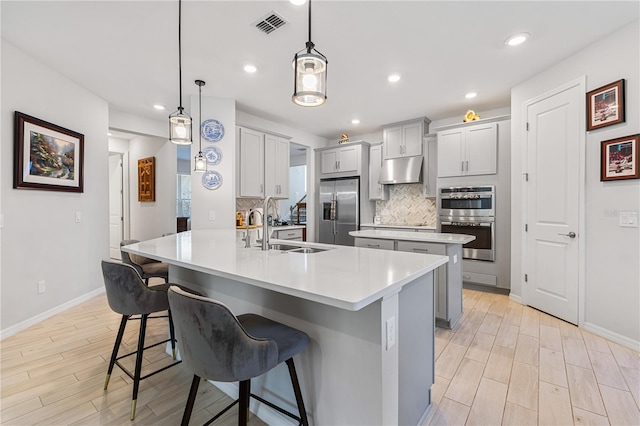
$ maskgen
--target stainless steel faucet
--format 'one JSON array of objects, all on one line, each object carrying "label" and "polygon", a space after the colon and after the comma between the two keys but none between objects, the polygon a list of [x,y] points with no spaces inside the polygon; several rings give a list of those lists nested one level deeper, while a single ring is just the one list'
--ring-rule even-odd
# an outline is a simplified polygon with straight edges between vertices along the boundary
[{"label": "stainless steel faucet", "polygon": [[[269,240],[270,234],[269,229],[269,225],[268,221],[263,221],[263,231],[262,246],[262,250],[269,250]],[[269,196],[265,197],[263,205],[263,218],[268,216],[269,212],[268,210],[270,204],[273,204],[272,201],[276,201]]]}]

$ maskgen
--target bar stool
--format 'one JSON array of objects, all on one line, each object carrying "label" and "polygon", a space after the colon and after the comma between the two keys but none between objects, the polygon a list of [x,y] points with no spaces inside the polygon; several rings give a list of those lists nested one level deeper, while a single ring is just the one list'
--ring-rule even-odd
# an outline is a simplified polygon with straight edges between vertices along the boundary
[{"label": "bar stool", "polygon": [[[176,360],[176,341],[172,317],[168,301],[167,292],[170,284],[163,284],[150,287],[146,286],[136,270],[130,265],[108,261],[102,261],[102,269],[107,297],[109,305],[113,311],[122,315],[121,321],[112,353],[104,386],[105,391],[107,389],[114,365],[118,365],[133,381],[133,390],[131,410],[131,420],[134,420],[139,386],[141,381],[182,362],[178,361],[141,377],[142,362],[144,350],[163,344],[170,341],[173,352],[173,359]],[[163,318],[168,317],[169,324],[170,338],[145,347],[144,343],[146,330],[147,318]],[[126,325],[129,319],[140,319],[140,328],[137,349],[138,350],[118,357],[118,351],[124,335]],[[120,363],[120,359],[136,354],[135,368],[133,374]],[[150,317],[150,314],[167,310],[167,315]],[[132,318],[133,315],[140,315],[140,318]]]},{"label": "bar stool", "polygon": [[[224,382],[239,382],[239,399],[230,404],[205,424],[210,424],[239,402],[238,425],[246,425],[248,420],[249,402],[251,397],[298,421],[300,425],[308,426],[308,421],[293,360],[293,356],[303,351],[309,343],[309,338],[306,333],[255,314],[247,314],[236,316],[223,304],[212,299],[188,293],[176,286],[171,286],[168,293],[169,303],[174,316],[181,357],[188,369],[194,374],[182,421],[183,426],[188,425],[193,408],[200,380],[205,379]],[[250,380],[267,372],[282,362],[286,362],[295,394],[299,417],[250,392]]]},{"label": "bar stool", "polygon": [[[162,262],[142,256],[128,253],[121,249],[121,258],[123,263],[133,266],[141,277],[145,280],[145,284],[148,286],[150,277],[158,277],[164,279],[164,283],[168,283],[168,264],[163,262]],[[139,240],[130,239],[120,241],[120,247],[140,242]]]}]

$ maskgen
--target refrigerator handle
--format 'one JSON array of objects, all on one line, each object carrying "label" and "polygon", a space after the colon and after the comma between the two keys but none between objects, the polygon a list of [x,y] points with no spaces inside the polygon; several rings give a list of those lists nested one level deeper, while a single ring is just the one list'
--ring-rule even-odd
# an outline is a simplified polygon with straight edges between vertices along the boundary
[{"label": "refrigerator handle", "polygon": [[335,193],[333,195],[332,193],[331,210],[331,217],[330,217],[333,222],[332,224],[333,226],[333,234],[337,236],[337,197]]}]

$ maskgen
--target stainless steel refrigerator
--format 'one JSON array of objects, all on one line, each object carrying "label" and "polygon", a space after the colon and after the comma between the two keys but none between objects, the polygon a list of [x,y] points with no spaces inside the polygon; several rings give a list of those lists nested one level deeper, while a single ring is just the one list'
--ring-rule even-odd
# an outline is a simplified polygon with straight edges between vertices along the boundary
[{"label": "stainless steel refrigerator", "polygon": [[359,229],[360,220],[359,203],[359,178],[347,178],[345,179],[329,179],[320,181],[319,200],[320,211],[319,214],[319,242],[324,243],[354,246],[354,237],[349,235],[349,231],[354,231]]}]

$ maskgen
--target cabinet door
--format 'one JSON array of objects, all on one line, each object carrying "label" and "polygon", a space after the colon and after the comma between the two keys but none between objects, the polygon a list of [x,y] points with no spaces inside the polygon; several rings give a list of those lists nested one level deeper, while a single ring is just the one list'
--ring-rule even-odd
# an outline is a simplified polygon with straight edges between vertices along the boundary
[{"label": "cabinet door", "polygon": [[321,152],[321,174],[333,173],[337,171],[338,154],[337,150],[329,150]]},{"label": "cabinet door", "polygon": [[423,126],[423,122],[418,122],[413,124],[409,124],[402,126],[403,144],[404,145],[403,152],[403,156],[415,156],[422,155],[422,145],[424,133]]},{"label": "cabinet door", "polygon": [[278,171],[277,158],[278,139],[276,136],[265,134],[264,139],[264,146],[265,154],[264,152],[265,164],[265,196],[278,197],[277,176]]},{"label": "cabinet door", "polygon": [[424,152],[425,154],[423,167],[425,167],[423,172],[424,188],[424,196],[428,198],[433,198],[437,197],[437,175],[438,171],[437,162],[437,137],[427,137],[425,140]]},{"label": "cabinet door", "polygon": [[384,158],[397,158],[403,156],[402,151],[403,134],[402,133],[402,126],[395,126],[393,127],[388,127],[383,129],[384,153]]},{"label": "cabinet door", "polygon": [[382,162],[382,145],[371,146],[370,153],[369,184],[369,200],[387,200],[385,186],[378,183]]},{"label": "cabinet door", "polygon": [[276,154],[276,182],[278,190],[278,197],[284,199],[289,199],[290,168],[290,144],[289,140],[282,138],[278,138]]},{"label": "cabinet door", "polygon": [[455,129],[438,133],[437,159],[438,177],[443,177],[460,176],[464,174],[464,164],[461,157],[463,152],[464,142],[464,129]]},{"label": "cabinet door", "polygon": [[244,197],[264,197],[264,134],[248,129],[240,128],[239,155],[239,172],[240,192],[239,196]]},{"label": "cabinet door", "polygon": [[466,147],[465,169],[466,175],[497,174],[497,123],[490,123],[485,125],[475,126],[467,128],[465,141]]},{"label": "cabinet door", "polygon": [[358,152],[359,154],[358,146],[345,146],[345,147],[338,149],[338,157],[337,155],[338,165],[337,170],[340,172],[351,172],[349,171],[358,172],[359,157]]}]

